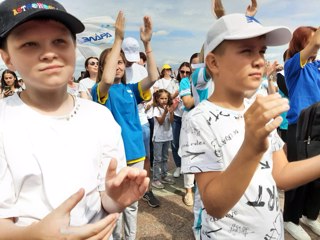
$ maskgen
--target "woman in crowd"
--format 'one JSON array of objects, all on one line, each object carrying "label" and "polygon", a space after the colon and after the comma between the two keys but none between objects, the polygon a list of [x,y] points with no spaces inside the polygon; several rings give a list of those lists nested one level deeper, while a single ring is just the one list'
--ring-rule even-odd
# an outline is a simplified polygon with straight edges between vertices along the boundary
[{"label": "woman in crowd", "polygon": [[[144,45],[147,56],[148,76],[138,82],[130,84],[126,83],[125,67],[126,67],[124,54],[121,48],[124,36],[124,17],[121,11],[117,17],[116,24],[115,40],[112,47],[103,51],[100,56],[99,61],[100,66],[98,75],[97,84],[93,86],[92,91],[93,100],[109,108],[115,119],[120,126],[125,149],[125,153],[128,166],[143,169],[146,154],[144,146],[142,129],[139,118],[137,105],[143,101],[151,98],[150,89],[159,76],[157,70],[151,47],[152,25],[150,17],[144,16],[144,26],[141,30],[140,37]],[[135,239],[136,234],[137,222],[138,202],[134,202],[131,206],[126,208],[123,213],[125,224],[125,239]],[[122,227],[122,221],[120,217],[113,235],[114,239],[121,239]]]},{"label": "woman in crowd", "polygon": [[99,65],[99,59],[96,57],[90,57],[86,59],[85,64],[85,68],[86,70],[84,74],[83,79],[79,81],[79,87],[80,97],[83,98],[87,99],[92,100],[91,91],[92,87],[95,85],[97,78],[98,71]]},{"label": "woman in crowd", "polygon": [[[286,61],[284,66],[285,74],[285,79],[288,90],[290,104],[290,108],[287,114],[288,125],[287,136],[287,157],[290,162],[297,161],[297,149],[296,132],[297,122],[300,112],[305,108],[320,100],[320,61],[316,59],[317,54],[320,47],[320,28],[305,26],[295,29],[287,51]],[[285,192],[284,215],[284,225],[286,230],[296,239],[310,239],[310,237],[299,224],[299,220],[311,228],[311,230],[320,236],[320,223],[316,220],[318,216],[320,207],[320,190],[316,180],[296,189]]]},{"label": "woman in crowd", "polygon": [[0,94],[0,98],[2,98],[7,97],[12,95],[16,92],[21,91],[22,89],[18,81],[17,74],[16,76],[15,72],[8,69],[4,71],[3,72],[1,77]]}]

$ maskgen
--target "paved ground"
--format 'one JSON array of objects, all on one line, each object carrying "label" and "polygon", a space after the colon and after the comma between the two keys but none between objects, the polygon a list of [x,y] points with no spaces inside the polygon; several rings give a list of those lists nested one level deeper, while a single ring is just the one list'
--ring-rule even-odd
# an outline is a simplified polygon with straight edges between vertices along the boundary
[{"label": "paved ground", "polygon": [[[184,195],[183,180],[183,176],[179,177],[175,185],[166,185],[166,188],[161,190],[154,189],[153,191],[156,196],[160,199],[161,205],[159,208],[150,208],[145,201],[140,200],[139,206],[137,239],[142,240],[165,240],[169,239],[178,240],[194,240],[191,228],[193,223],[193,215],[192,208],[185,205],[182,201],[182,196]],[[312,238],[312,240],[316,240],[320,238],[313,234],[309,229],[302,225]],[[174,170],[174,164],[170,156],[169,163],[169,170],[172,174]],[[287,232],[285,236],[285,240],[295,240]],[[281,202],[283,202],[283,194],[281,194]]]}]

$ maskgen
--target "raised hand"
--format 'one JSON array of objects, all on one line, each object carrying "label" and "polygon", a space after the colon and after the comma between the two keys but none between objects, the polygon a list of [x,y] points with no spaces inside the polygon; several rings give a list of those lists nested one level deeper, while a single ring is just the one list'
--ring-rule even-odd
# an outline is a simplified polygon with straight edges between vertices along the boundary
[{"label": "raised hand", "polygon": [[244,115],[245,123],[245,141],[249,142],[248,145],[253,149],[259,152],[263,152],[267,150],[268,146],[267,138],[270,133],[279,127],[282,121],[280,114],[288,110],[289,108],[288,101],[286,98],[282,98],[278,93],[266,96],[262,96],[258,95],[255,101],[247,111]]},{"label": "raised hand", "polygon": [[142,42],[147,43],[145,42],[150,42],[152,37],[152,24],[151,17],[147,16],[144,16],[143,20],[144,24],[145,25],[140,28],[140,37],[142,41]]},{"label": "raised hand", "polygon": [[128,206],[140,199],[144,194],[147,191],[149,183],[149,179],[145,170],[141,170],[137,168],[131,167],[126,167],[122,169],[118,174],[116,172],[117,162],[114,158],[110,162],[106,175],[106,181],[105,185],[106,193],[116,204],[118,208],[123,209]]},{"label": "raised hand", "polygon": [[281,68],[281,65],[276,61],[275,61],[271,64],[268,62],[266,66],[267,70],[266,68],[266,72],[268,79],[271,75],[274,76],[275,76],[277,71]]},{"label": "raised hand", "polygon": [[122,40],[124,39],[125,27],[125,20],[124,13],[121,11],[119,11],[115,24],[115,38],[120,38],[118,39]]},{"label": "raised hand", "polygon": [[76,227],[70,226],[70,213],[75,206],[77,205],[84,195],[84,191],[85,190],[81,189],[70,197],[57,208],[54,210],[43,219],[37,223],[31,225],[32,232],[40,239],[68,239],[72,240],[91,239],[109,239],[110,235],[111,235],[116,223],[118,217],[118,213],[111,214],[99,221],[95,223]]},{"label": "raised hand", "polygon": [[221,0],[212,0],[212,14],[217,18],[219,18],[225,15],[225,11],[223,6]]},{"label": "raised hand", "polygon": [[254,17],[257,11],[257,1],[255,0],[251,0],[252,4],[247,7],[246,14],[247,16]]}]

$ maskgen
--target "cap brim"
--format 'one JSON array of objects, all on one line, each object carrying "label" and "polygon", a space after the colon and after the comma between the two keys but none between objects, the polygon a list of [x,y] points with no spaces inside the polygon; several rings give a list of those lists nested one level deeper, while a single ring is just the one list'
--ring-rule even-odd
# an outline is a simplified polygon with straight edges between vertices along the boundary
[{"label": "cap brim", "polygon": [[254,28],[253,27],[252,32],[248,31],[248,29],[246,29],[242,32],[240,31],[236,34],[224,37],[224,40],[237,40],[248,39],[265,35],[266,37],[266,45],[269,46],[278,46],[283,45],[287,43],[291,40],[292,35],[290,30],[287,27],[281,26],[277,27],[261,27],[260,29]]},{"label": "cap brim", "polygon": [[130,62],[139,62],[140,60],[140,55],[138,54],[129,53],[125,53],[126,60]]},{"label": "cap brim", "polygon": [[31,14],[27,16],[12,24],[12,26],[8,27],[8,30],[0,35],[1,38],[5,37],[10,31],[19,25],[23,23],[36,18],[51,19],[58,21],[65,25],[71,32],[75,34],[83,32],[85,28],[84,24],[78,19],[72,15],[66,12],[62,11],[53,10],[47,9],[49,10],[43,10],[34,12]]}]

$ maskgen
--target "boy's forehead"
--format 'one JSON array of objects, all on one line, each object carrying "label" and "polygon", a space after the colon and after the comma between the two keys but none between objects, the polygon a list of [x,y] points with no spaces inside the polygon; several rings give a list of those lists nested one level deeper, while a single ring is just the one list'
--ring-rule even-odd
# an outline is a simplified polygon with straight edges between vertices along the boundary
[{"label": "boy's forehead", "polygon": [[12,30],[10,36],[18,37],[24,35],[28,33],[31,33],[40,34],[39,30],[44,29],[48,30],[49,28],[53,30],[58,34],[64,34],[66,33],[71,34],[69,30],[66,26],[59,22],[54,20],[43,20],[37,19],[39,20],[31,20],[24,23],[23,23]]},{"label": "boy's forehead", "polygon": [[254,47],[256,46],[261,47],[266,47],[266,36],[264,35],[260,36],[246,39],[236,40],[225,40],[225,42],[227,42],[235,44],[239,46],[243,46]]}]

